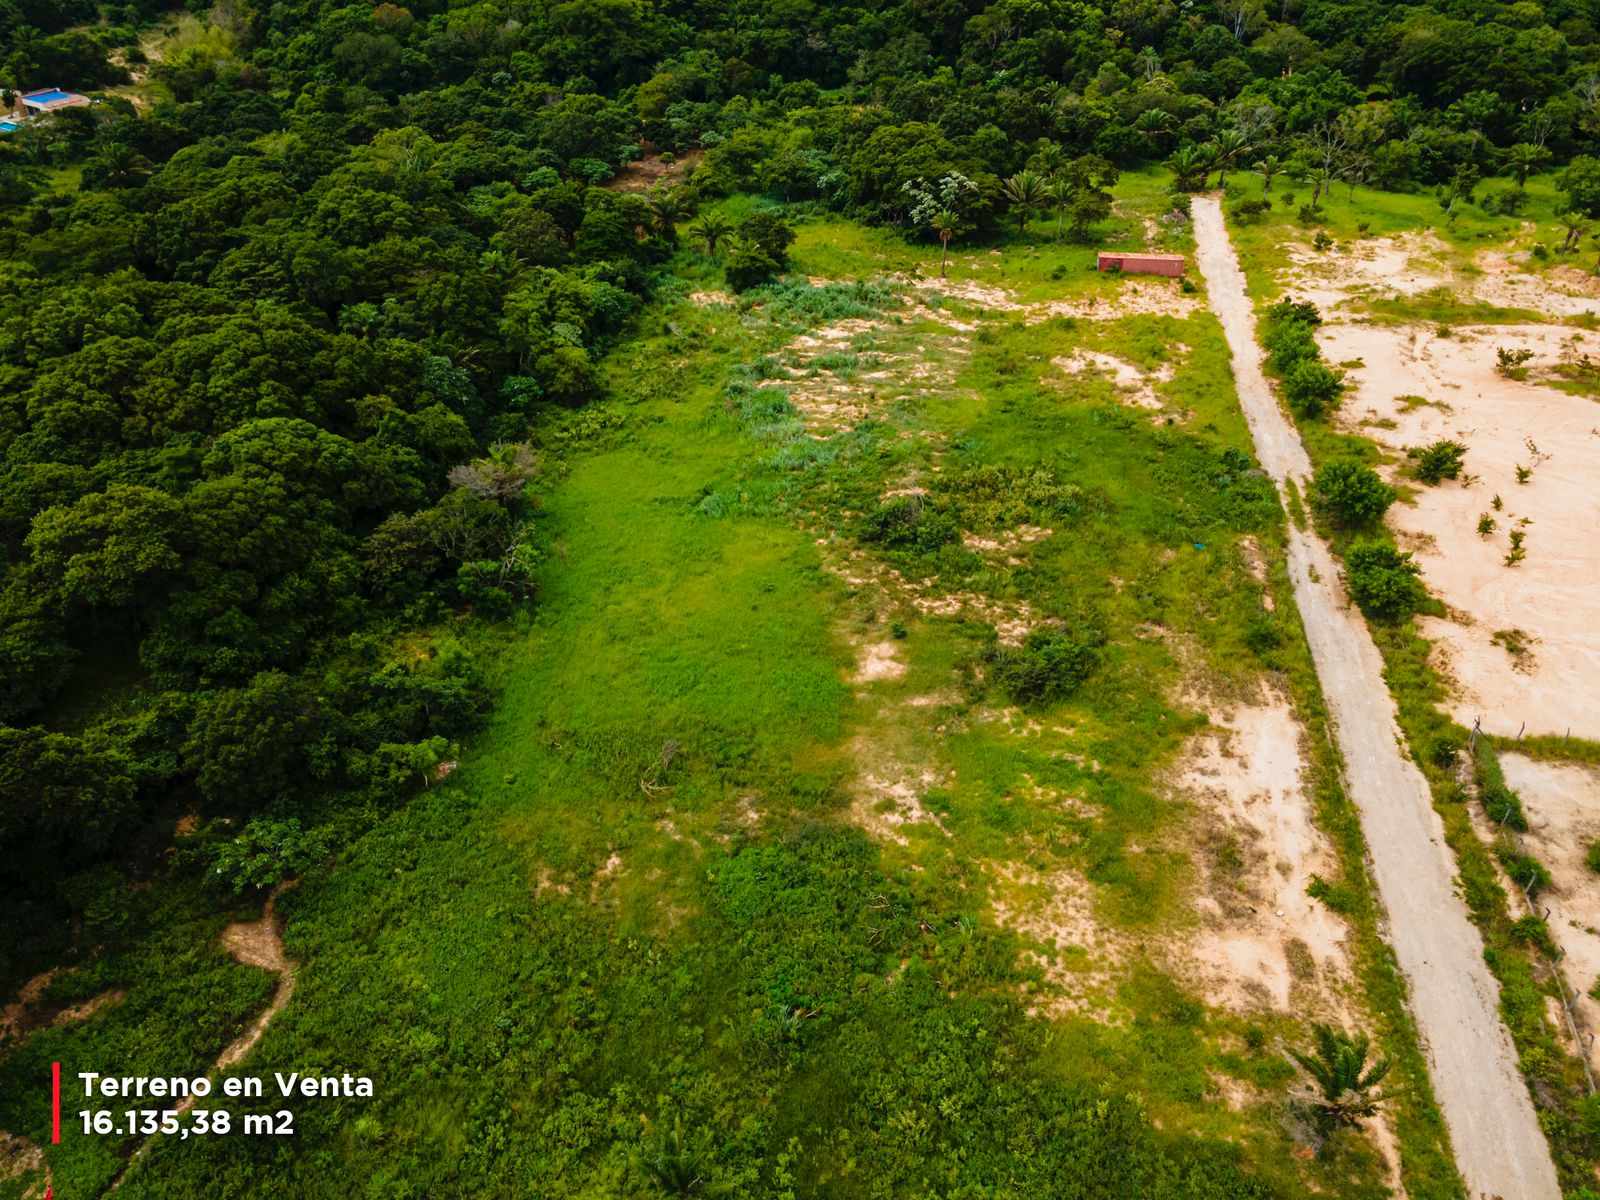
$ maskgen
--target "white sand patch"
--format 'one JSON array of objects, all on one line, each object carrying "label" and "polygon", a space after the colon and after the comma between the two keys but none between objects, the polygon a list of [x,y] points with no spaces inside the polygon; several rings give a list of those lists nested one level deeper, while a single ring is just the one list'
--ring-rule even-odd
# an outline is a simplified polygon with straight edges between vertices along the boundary
[{"label": "white sand patch", "polygon": [[[1426,328],[1329,324],[1317,333],[1329,361],[1363,360],[1347,377],[1352,386],[1337,417],[1339,423],[1372,437],[1403,460],[1404,449],[1448,438],[1466,444],[1465,470],[1470,480],[1420,488],[1413,504],[1391,507],[1388,521],[1416,555],[1428,586],[1460,619],[1421,619],[1422,631],[1435,642],[1456,685],[1450,711],[1468,727],[1478,715],[1490,732],[1514,735],[1525,720],[1528,732],[1600,737],[1600,541],[1594,534],[1600,518],[1600,405],[1534,381],[1508,380],[1495,372],[1497,346],[1531,348],[1533,374],[1582,357],[1600,358],[1600,335],[1561,326],[1480,327],[1442,340]],[[1504,630],[1521,630],[1531,638],[1532,654],[1515,656],[1492,639]],[[1505,565],[1511,529],[1523,528],[1527,557],[1514,567]],[[1482,538],[1476,526],[1483,512],[1496,519],[1496,532]],[[1529,483],[1517,483],[1516,467],[1534,466]],[[1434,402],[1423,406],[1396,402],[1408,394]]]},{"label": "white sand patch", "polygon": [[1069,317],[1087,320],[1113,320],[1132,315],[1168,315],[1184,319],[1201,306],[1197,295],[1184,293],[1178,280],[1138,277],[1119,278],[1104,296],[1093,295],[1033,303],[1023,301],[1008,289],[970,279],[918,279],[910,281],[917,290],[942,296],[990,311],[1022,314],[1025,323],[1031,325],[1056,317]]},{"label": "white sand patch", "polygon": [[1600,1004],[1586,993],[1600,977],[1600,875],[1589,869],[1585,859],[1589,845],[1600,837],[1600,770],[1580,765],[1544,762],[1514,753],[1503,753],[1500,760],[1508,784],[1520,795],[1531,826],[1525,838],[1528,850],[1550,870],[1554,886],[1540,895],[1536,907],[1549,910],[1548,928],[1564,955],[1561,965],[1593,1066],[1600,1067],[1600,1032]]},{"label": "white sand patch", "polygon": [[1031,629],[1048,622],[1033,606],[1022,600],[998,600],[973,592],[938,592],[935,580],[911,580],[862,549],[844,544],[825,546],[824,567],[854,589],[870,589],[887,605],[905,605],[926,616],[979,621],[995,626],[1001,644],[1020,645]]},{"label": "white sand patch", "polygon": [[[865,770],[857,777],[852,815],[858,825],[874,836],[903,845],[909,845],[909,839],[903,831],[906,825],[929,825],[947,838],[951,835],[938,818],[925,807],[922,797],[941,782],[940,776],[928,769],[890,763],[873,770]],[[870,761],[874,749],[858,737],[855,749],[857,761]]]},{"label": "white sand patch", "polygon": [[1076,375],[1089,371],[1109,375],[1122,402],[1158,412],[1166,406],[1156,392],[1154,386],[1168,382],[1174,377],[1175,369],[1171,363],[1164,363],[1153,371],[1146,371],[1126,360],[1110,354],[1079,348],[1070,355],[1052,358],[1052,364],[1069,374]]},{"label": "white sand patch", "polygon": [[1305,893],[1314,875],[1335,877],[1338,863],[1312,819],[1311,804],[1304,787],[1300,728],[1285,697],[1270,691],[1261,704],[1235,707],[1213,717],[1215,728],[1196,736],[1177,782],[1178,791],[1191,799],[1204,832],[1222,835],[1228,856],[1217,855],[1205,872],[1204,894],[1195,899],[1202,927],[1183,949],[1191,958],[1189,968],[1217,1002],[1242,1011],[1263,1006],[1305,1012],[1338,1010],[1335,983],[1347,973],[1346,926],[1339,916]]},{"label": "white sand patch", "polygon": [[906,665],[898,656],[898,643],[891,640],[869,644],[861,647],[853,682],[860,684],[865,683],[898,680],[906,674]]},{"label": "white sand patch", "polygon": [[726,291],[712,289],[692,292],[688,297],[690,302],[700,307],[729,306],[735,304],[735,298]]},{"label": "white sand patch", "polygon": [[1481,302],[1509,308],[1524,308],[1558,317],[1600,313],[1600,280],[1588,272],[1566,265],[1556,265],[1541,273],[1531,273],[1504,252],[1482,250],[1473,261],[1482,274],[1469,282],[1472,296]]},{"label": "white sand patch", "polygon": [[[871,334],[888,326],[881,320],[852,317],[796,337],[785,347],[782,356],[784,368],[779,378],[762,386],[782,388],[812,437],[824,441],[872,416],[880,415],[893,400],[923,396],[947,389],[954,383],[954,368],[944,359],[876,350]],[[962,340],[953,337],[937,336],[926,340],[918,349],[937,350],[954,359],[971,352]],[[853,364],[844,358],[854,354]]]},{"label": "white sand patch", "polygon": [[1054,532],[1051,528],[1024,524],[991,536],[982,536],[966,531],[962,532],[962,542],[966,548],[976,553],[1003,557],[1014,566],[1022,561],[1014,557],[1018,551],[1025,547],[1047,539]]},{"label": "white sand patch", "polygon": [[1254,535],[1245,535],[1238,543],[1240,554],[1246,570],[1252,579],[1263,588],[1261,598],[1264,609],[1269,612],[1275,611],[1275,600],[1267,584],[1267,563],[1260,544]]},{"label": "white sand patch", "polygon": [[1361,239],[1321,253],[1306,243],[1292,243],[1284,247],[1288,265],[1279,271],[1279,281],[1294,298],[1309,301],[1328,311],[1352,299],[1399,295],[1409,296],[1451,285],[1451,276],[1438,259],[1449,251],[1442,241],[1430,233],[1410,233],[1398,236]]}]

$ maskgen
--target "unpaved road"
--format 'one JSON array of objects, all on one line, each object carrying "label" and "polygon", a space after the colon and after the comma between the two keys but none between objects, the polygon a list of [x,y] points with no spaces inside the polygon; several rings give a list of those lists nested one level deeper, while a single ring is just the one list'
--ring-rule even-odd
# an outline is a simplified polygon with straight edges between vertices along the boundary
[{"label": "unpaved road", "polygon": [[[1497,1013],[1498,991],[1483,959],[1483,944],[1454,891],[1455,865],[1423,777],[1400,750],[1400,736],[1379,653],[1360,615],[1344,601],[1337,567],[1322,540],[1290,524],[1288,550],[1290,577],[1344,761],[1346,786],[1358,808],[1381,900],[1390,916],[1389,939],[1410,985],[1410,1005],[1421,1035],[1433,1083],[1470,1196],[1520,1200],[1559,1200],[1556,1174],[1512,1045]],[[1198,264],[1230,348],[1236,385],[1260,461],[1281,490],[1290,478],[1303,488],[1311,467],[1297,433],[1283,414],[1262,372],[1254,316],[1216,196],[1201,196],[1192,201]]]}]

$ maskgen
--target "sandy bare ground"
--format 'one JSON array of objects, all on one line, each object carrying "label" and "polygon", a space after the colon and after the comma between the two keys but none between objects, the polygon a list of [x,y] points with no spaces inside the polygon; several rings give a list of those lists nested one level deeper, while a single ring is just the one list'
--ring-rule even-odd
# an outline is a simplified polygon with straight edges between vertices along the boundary
[{"label": "sandy bare ground", "polygon": [[[1391,507],[1388,521],[1417,559],[1429,588],[1451,609],[1452,617],[1420,622],[1454,684],[1451,712],[1466,727],[1481,715],[1484,729],[1496,734],[1543,733],[1600,738],[1600,538],[1593,536],[1600,518],[1600,404],[1536,381],[1568,365],[1600,359],[1600,335],[1554,324],[1461,328],[1445,339],[1428,327],[1330,323],[1319,329],[1318,340],[1330,362],[1361,362],[1346,372],[1351,385],[1337,420],[1373,439],[1393,454],[1398,475],[1407,449],[1450,438],[1467,446],[1464,480],[1420,488],[1413,503]],[[1504,378],[1494,370],[1499,346],[1532,350],[1528,381]],[[1506,566],[1510,532],[1517,528],[1526,536],[1526,559]],[[1527,653],[1512,654],[1494,638],[1514,629],[1527,635]],[[1489,537],[1477,533],[1478,518],[1488,512],[1498,525]],[[1517,483],[1517,466],[1534,468],[1528,483]]]},{"label": "sandy bare ground", "polygon": [[[1419,1029],[1434,1086],[1469,1194],[1512,1200],[1553,1200],[1560,1195],[1556,1175],[1508,1034],[1499,1020],[1497,988],[1483,960],[1483,942],[1454,891],[1455,866],[1423,776],[1401,752],[1393,702],[1384,681],[1382,660],[1360,615],[1346,603],[1331,554],[1321,540],[1290,526],[1288,556],[1293,588],[1344,760],[1346,785],[1359,810],[1380,896],[1390,917],[1389,939],[1410,985],[1410,1004]],[[1196,197],[1193,207],[1198,263],[1228,341],[1240,398],[1261,463],[1281,488],[1291,478],[1303,486],[1311,470],[1303,447],[1262,373],[1254,316],[1216,196]]]},{"label": "sandy bare ground", "polygon": [[1587,993],[1600,976],[1600,876],[1584,861],[1589,845],[1600,838],[1600,770],[1580,765],[1543,762],[1509,752],[1499,758],[1508,784],[1520,795],[1531,826],[1524,838],[1528,851],[1545,864],[1552,874],[1553,887],[1538,896],[1536,908],[1548,911],[1547,926],[1564,955],[1560,965],[1578,1017],[1581,1035],[1592,1066],[1600,1067],[1600,1003]]},{"label": "sandy bare ground", "polygon": [[1286,697],[1272,690],[1252,704],[1202,705],[1213,712],[1211,728],[1194,738],[1175,786],[1199,814],[1202,891],[1193,901],[1201,925],[1186,942],[1187,973],[1196,976],[1211,1001],[1242,1011],[1260,1007],[1348,1021],[1350,1013],[1339,992],[1350,970],[1345,946],[1348,930],[1342,918],[1306,894],[1314,874],[1334,879],[1338,867],[1331,848],[1314,823],[1303,780],[1302,732]]},{"label": "sandy bare ground", "polygon": [[[1166,413],[1168,407],[1156,388],[1171,381],[1177,372],[1173,363],[1164,363],[1152,371],[1146,371],[1134,364],[1113,354],[1079,348],[1069,355],[1054,357],[1051,362],[1068,375],[1099,374],[1109,377],[1121,402],[1159,414]],[[1183,354],[1187,348],[1173,346],[1174,353]]]}]

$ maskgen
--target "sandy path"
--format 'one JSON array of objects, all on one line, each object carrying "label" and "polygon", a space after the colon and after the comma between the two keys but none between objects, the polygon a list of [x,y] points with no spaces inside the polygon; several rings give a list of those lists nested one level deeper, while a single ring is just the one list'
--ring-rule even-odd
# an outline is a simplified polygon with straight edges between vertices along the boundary
[{"label": "sandy path", "polygon": [[[276,903],[281,894],[299,881],[289,880],[276,886],[268,896],[261,919],[253,922],[236,922],[226,927],[221,936],[223,947],[240,963],[270,971],[278,976],[278,985],[269,1004],[244,1031],[220,1053],[209,1074],[214,1080],[217,1074],[239,1064],[261,1039],[271,1022],[287,1005],[295,989],[295,964],[287,958],[282,942],[280,922],[276,914]],[[133,1166],[162,1135],[158,1133],[149,1137],[135,1149],[107,1189],[108,1193],[119,1189]],[[196,1097],[188,1096],[177,1105],[175,1111],[185,1113],[193,1106]]]},{"label": "sandy path", "polygon": [[[1420,1032],[1436,1092],[1470,1196],[1512,1200],[1556,1200],[1561,1192],[1511,1041],[1497,1014],[1497,988],[1483,960],[1483,944],[1454,892],[1455,865],[1423,777],[1402,754],[1393,703],[1382,675],[1382,660],[1359,614],[1344,603],[1337,567],[1324,542],[1290,525],[1288,558],[1294,591],[1343,756],[1347,787],[1358,808],[1381,899],[1390,916],[1389,938],[1410,985],[1410,1004]],[[1261,463],[1281,488],[1289,478],[1303,486],[1311,467],[1297,433],[1283,414],[1262,372],[1254,316],[1216,196],[1201,196],[1192,202],[1198,262],[1230,348],[1237,389]]]}]

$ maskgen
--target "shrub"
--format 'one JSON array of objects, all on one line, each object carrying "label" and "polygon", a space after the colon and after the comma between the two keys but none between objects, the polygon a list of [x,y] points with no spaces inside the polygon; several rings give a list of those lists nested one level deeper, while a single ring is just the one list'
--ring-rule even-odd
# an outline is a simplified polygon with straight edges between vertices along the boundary
[{"label": "shrub", "polygon": [[725,274],[729,286],[736,292],[743,292],[773,281],[781,268],[779,261],[766,252],[759,243],[744,237],[734,237],[728,244]]},{"label": "shrub", "polygon": [[1527,194],[1525,190],[1510,187],[1490,191],[1483,197],[1482,206],[1485,212],[1492,215],[1516,216],[1522,212],[1527,202]]},{"label": "shrub", "polygon": [[1497,347],[1495,371],[1503,377],[1513,379],[1523,379],[1526,374],[1525,365],[1533,356],[1533,351],[1527,348],[1519,348]]},{"label": "shrub", "polygon": [[1313,504],[1340,526],[1353,529],[1368,528],[1377,523],[1396,498],[1396,493],[1370,468],[1354,460],[1340,460],[1323,464],[1315,473],[1311,487]]},{"label": "shrub", "polygon": [[1487,782],[1481,788],[1481,802],[1488,818],[1496,824],[1524,833],[1529,826],[1519,795],[1502,782]]},{"label": "shrub", "polygon": [[1467,447],[1457,441],[1445,439],[1435,442],[1425,447],[1408,449],[1408,456],[1414,461],[1413,474],[1420,481],[1429,485],[1436,485],[1444,479],[1458,479]]},{"label": "shrub", "polygon": [[1319,361],[1304,360],[1298,363],[1285,376],[1285,395],[1292,409],[1302,417],[1315,418],[1337,401],[1343,387],[1342,376]]},{"label": "shrub", "polygon": [[1272,325],[1263,342],[1269,353],[1268,364],[1277,374],[1284,375],[1303,362],[1318,360],[1319,352],[1310,324],[1297,320]]},{"label": "shrub", "polygon": [[1301,206],[1298,212],[1298,220],[1303,224],[1309,225],[1320,223],[1324,217],[1320,208],[1307,204]]},{"label": "shrub", "polygon": [[1508,843],[1502,843],[1496,847],[1496,855],[1510,878],[1524,893],[1531,900],[1551,884],[1552,878],[1547,868],[1535,858],[1520,851]]},{"label": "shrub", "polygon": [[1358,543],[1350,547],[1345,556],[1347,585],[1352,599],[1366,615],[1379,620],[1398,621],[1413,613],[1426,596],[1417,578],[1419,571],[1411,555],[1386,542],[1372,541]]},{"label": "shrub", "polygon": [[1252,223],[1257,220],[1270,209],[1270,201],[1263,199],[1241,199],[1230,205],[1229,210],[1230,215],[1235,221],[1245,224]]},{"label": "shrub", "polygon": [[890,549],[900,549],[927,553],[956,540],[960,533],[954,517],[929,503],[920,494],[894,498],[865,517],[860,535],[863,541]]},{"label": "shrub", "polygon": [[1334,239],[1325,232],[1320,229],[1313,238],[1313,248],[1319,252],[1325,252],[1334,247]]},{"label": "shrub", "polygon": [[1533,257],[1542,261],[1547,261],[1550,257],[1550,250],[1546,244],[1540,242],[1534,244],[1531,251]]},{"label": "shrub", "polygon": [[1309,326],[1316,326],[1322,323],[1319,311],[1314,303],[1289,299],[1285,299],[1277,302],[1270,307],[1267,314],[1268,321],[1275,325],[1294,321],[1303,323]]},{"label": "shrub", "polygon": [[1050,703],[1070,696],[1098,666],[1103,637],[1096,635],[1076,637],[1062,630],[1034,629],[1021,647],[997,647],[990,655],[993,679],[1014,702],[1025,705]]}]

